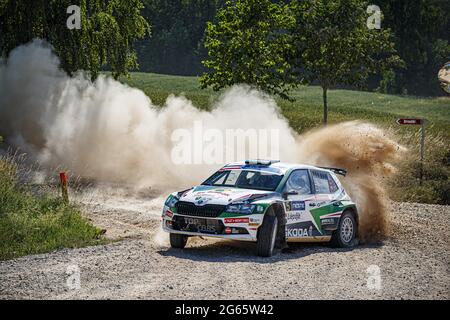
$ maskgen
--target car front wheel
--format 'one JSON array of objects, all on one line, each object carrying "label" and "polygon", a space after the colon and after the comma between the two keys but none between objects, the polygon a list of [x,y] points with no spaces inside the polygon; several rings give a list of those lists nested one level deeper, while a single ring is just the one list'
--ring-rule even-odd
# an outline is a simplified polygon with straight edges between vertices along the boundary
[{"label": "car front wheel", "polygon": [[273,255],[277,233],[278,225],[278,220],[276,216],[270,215],[266,215],[264,218],[263,223],[260,228],[257,241],[257,255],[264,257],[269,257]]},{"label": "car front wheel", "polygon": [[178,248],[183,249],[186,245],[188,238],[187,236],[180,234],[170,233],[170,244],[172,248]]}]

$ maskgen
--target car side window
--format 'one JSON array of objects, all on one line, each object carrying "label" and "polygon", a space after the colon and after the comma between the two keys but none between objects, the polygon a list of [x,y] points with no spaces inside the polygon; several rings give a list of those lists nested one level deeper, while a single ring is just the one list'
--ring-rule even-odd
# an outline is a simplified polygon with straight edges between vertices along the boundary
[{"label": "car side window", "polygon": [[327,175],[328,176],[328,180],[329,188],[331,193],[335,193],[339,189],[335,181],[329,172]]},{"label": "car side window", "polygon": [[325,172],[318,171],[314,170],[312,170],[312,174],[314,183],[315,190],[317,194],[330,194],[330,186],[328,178],[328,174]]},{"label": "car side window", "polygon": [[299,169],[292,172],[289,177],[286,183],[285,190],[286,192],[294,191],[298,192],[300,195],[311,194],[311,185],[309,176],[308,171],[303,169]]}]

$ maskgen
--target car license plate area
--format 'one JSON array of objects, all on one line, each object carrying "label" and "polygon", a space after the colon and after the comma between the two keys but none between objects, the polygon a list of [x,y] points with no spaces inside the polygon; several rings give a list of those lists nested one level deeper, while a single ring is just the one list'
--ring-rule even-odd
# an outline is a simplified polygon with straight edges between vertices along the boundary
[{"label": "car license plate area", "polygon": [[213,219],[209,219],[193,217],[180,216],[176,215],[174,218],[174,227],[178,230],[183,231],[196,232],[210,234],[223,234],[223,223],[219,220]]}]

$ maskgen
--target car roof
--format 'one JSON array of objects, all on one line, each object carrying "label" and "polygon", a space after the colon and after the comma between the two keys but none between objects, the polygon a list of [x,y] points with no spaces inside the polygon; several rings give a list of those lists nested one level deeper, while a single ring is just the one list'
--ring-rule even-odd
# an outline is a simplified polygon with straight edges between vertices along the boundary
[{"label": "car roof", "polygon": [[282,162],[273,162],[269,164],[249,164],[244,161],[240,161],[238,162],[234,162],[226,165],[221,169],[251,169],[258,170],[259,168],[262,170],[266,168],[270,170],[269,168],[274,169],[279,172],[283,174],[292,169],[315,169],[330,172],[332,171],[325,169],[310,165],[304,164],[298,164]]}]

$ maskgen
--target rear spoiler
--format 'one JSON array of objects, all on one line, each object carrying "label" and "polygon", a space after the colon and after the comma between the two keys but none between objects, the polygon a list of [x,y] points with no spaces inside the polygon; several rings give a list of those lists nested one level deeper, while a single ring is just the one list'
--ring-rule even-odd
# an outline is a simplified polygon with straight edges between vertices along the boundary
[{"label": "rear spoiler", "polygon": [[347,170],[339,168],[327,167],[318,167],[320,168],[332,171],[333,173],[343,175],[341,176],[346,176],[347,172]]}]

